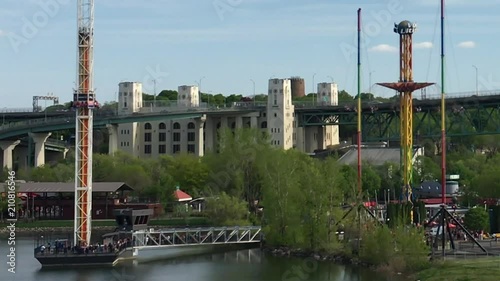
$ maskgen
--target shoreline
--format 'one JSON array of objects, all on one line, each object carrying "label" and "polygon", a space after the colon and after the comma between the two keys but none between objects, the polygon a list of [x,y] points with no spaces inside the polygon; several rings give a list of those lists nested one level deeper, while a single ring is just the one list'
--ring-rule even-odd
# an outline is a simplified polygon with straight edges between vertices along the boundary
[{"label": "shoreline", "polygon": [[261,247],[262,251],[270,254],[276,257],[287,257],[308,258],[312,258],[317,261],[330,261],[341,265],[354,266],[367,267],[365,268],[375,269],[372,265],[361,260],[355,257],[350,257],[342,253],[324,253],[307,250],[299,249],[295,249],[288,247],[279,247],[265,246],[265,245]]}]

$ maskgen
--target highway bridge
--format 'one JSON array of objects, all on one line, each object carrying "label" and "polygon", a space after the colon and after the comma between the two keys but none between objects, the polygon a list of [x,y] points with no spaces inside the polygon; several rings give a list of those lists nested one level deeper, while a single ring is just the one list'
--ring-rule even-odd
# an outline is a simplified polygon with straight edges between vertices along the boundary
[{"label": "highway bridge", "polygon": [[[500,134],[500,90],[485,92],[452,94],[448,95],[446,100],[447,122],[447,135],[451,137],[458,136]],[[163,112],[141,113],[126,115],[120,115],[107,111],[102,114],[97,110],[94,119],[94,127],[104,127],[109,124],[118,124],[176,119],[200,118],[204,115],[236,115],[265,110],[266,103],[239,102],[228,108],[167,108]],[[399,140],[400,121],[399,116],[399,100],[389,102],[365,101],[362,106],[363,140],[368,141],[376,141]],[[351,102],[343,102],[335,106],[324,106],[309,102],[294,102],[296,113],[298,117],[299,126],[321,126],[330,125],[355,126],[357,121],[356,99]],[[74,112],[64,112],[58,117],[35,118],[24,121],[7,123],[0,127],[0,140],[16,139],[29,133],[51,132],[75,128]],[[416,137],[440,137],[440,107],[441,103],[439,95],[423,99],[414,99],[414,131]],[[24,113],[28,116],[37,117],[39,113],[28,114]]]}]

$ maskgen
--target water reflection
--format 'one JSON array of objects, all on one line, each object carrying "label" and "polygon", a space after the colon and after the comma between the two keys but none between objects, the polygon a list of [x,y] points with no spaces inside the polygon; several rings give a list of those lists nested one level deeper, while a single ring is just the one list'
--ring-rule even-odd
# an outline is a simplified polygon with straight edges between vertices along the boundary
[{"label": "water reflection", "polygon": [[79,269],[70,267],[59,269],[41,269],[38,263],[33,257],[33,249],[32,242],[24,241],[18,248],[20,260],[18,271],[13,280],[34,281],[50,281],[54,280],[75,281],[174,281],[192,280],[209,281],[231,280],[244,281],[376,281],[388,281],[373,272],[363,269],[339,266],[328,262],[319,262],[309,258],[281,258],[265,255],[259,249],[234,251],[230,252],[168,259],[135,264],[131,261],[112,268],[89,268]]}]

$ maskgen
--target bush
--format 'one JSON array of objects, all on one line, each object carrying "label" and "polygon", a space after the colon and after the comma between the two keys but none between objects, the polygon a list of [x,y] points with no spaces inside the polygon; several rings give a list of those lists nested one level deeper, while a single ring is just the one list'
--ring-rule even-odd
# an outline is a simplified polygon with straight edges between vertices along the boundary
[{"label": "bush", "polygon": [[390,229],[386,226],[374,227],[369,231],[364,231],[363,236],[362,245],[360,253],[360,258],[364,261],[373,265],[379,268],[379,270],[391,272],[415,272],[427,268],[430,264],[428,257],[429,250],[425,244],[424,235],[421,229],[409,226]]},{"label": "bush", "polygon": [[464,223],[467,229],[471,231],[484,231],[488,232],[489,228],[489,216],[487,212],[483,208],[477,207],[470,209],[465,215],[464,219]]}]

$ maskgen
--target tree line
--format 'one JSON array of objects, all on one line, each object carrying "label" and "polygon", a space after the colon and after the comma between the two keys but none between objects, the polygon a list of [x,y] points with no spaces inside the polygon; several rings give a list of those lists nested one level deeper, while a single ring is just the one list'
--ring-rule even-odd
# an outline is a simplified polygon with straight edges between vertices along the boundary
[{"label": "tree line", "polygon": [[[286,246],[317,251],[341,251],[349,255],[355,255],[373,263],[385,264],[404,257],[405,267],[418,267],[424,264],[427,251],[422,239],[422,230],[397,226],[391,230],[372,221],[365,214],[362,228],[356,221],[357,215],[342,219],[347,207],[358,201],[357,174],[356,167],[339,163],[337,154],[321,160],[292,149],[286,151],[270,146],[269,136],[256,129],[220,130],[218,152],[208,152],[202,159],[190,154],[166,155],[155,158],[139,158],[119,152],[112,156],[105,154],[95,154],[93,161],[93,176],[95,182],[106,181],[124,182],[135,188],[132,197],[143,202],[159,202],[166,204],[173,201],[172,194],[177,186],[194,198],[207,197],[206,215],[217,225],[233,225],[258,224],[263,226],[267,242],[273,245]],[[460,174],[464,193],[464,204],[476,204],[479,197],[500,197],[500,180],[497,167],[500,163],[500,155],[491,156],[470,152],[464,154],[452,153],[448,155],[448,172]],[[376,196],[383,201],[383,190],[390,189],[398,198],[401,188],[399,166],[395,163],[386,163],[380,166],[364,163],[362,171],[363,200],[370,200]],[[74,155],[60,162],[17,172],[17,178],[36,182],[74,182]],[[439,157],[419,157],[414,168],[414,182],[440,179]],[[339,232],[344,232],[349,242],[339,241]],[[366,241],[361,248],[353,242]],[[188,216],[184,209],[175,211]],[[7,176],[3,173],[2,180]]]}]

